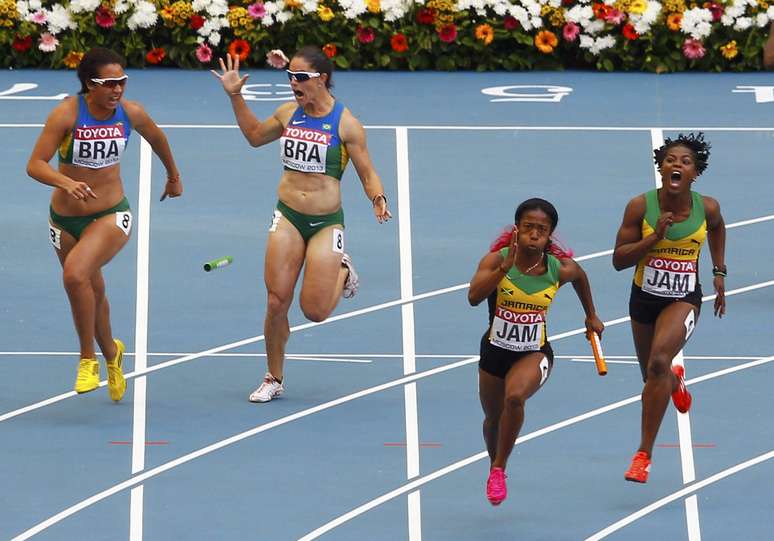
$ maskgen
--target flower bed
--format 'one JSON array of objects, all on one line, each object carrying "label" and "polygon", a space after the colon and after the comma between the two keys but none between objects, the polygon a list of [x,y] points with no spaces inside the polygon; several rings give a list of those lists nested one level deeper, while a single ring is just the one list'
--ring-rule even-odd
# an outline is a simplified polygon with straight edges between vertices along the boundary
[{"label": "flower bed", "polygon": [[37,0],[0,0],[0,65],[4,67],[76,67],[87,48],[98,45],[112,48],[126,56],[130,66],[164,65],[190,68],[211,67],[213,59],[228,52],[238,56],[249,66],[265,67],[267,52],[277,48],[289,54],[308,43],[319,46],[338,68],[373,69],[504,70],[582,68],[605,70],[684,71],[744,71],[761,69],[761,51],[774,10],[765,0],[733,0],[729,2],[687,2],[683,0],[607,0],[603,2],[568,0],[428,0],[422,3],[405,0],[300,0],[257,1],[223,0],[74,0],[60,3]]}]

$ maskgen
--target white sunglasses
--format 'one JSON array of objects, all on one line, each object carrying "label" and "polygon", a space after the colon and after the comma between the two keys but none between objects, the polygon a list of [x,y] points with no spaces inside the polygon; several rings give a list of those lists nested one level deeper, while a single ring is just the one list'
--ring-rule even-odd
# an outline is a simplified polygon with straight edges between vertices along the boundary
[{"label": "white sunglasses", "polygon": [[121,85],[121,86],[125,85],[128,78],[126,74],[120,77],[110,78],[91,78],[90,81],[100,86],[104,86],[110,88],[114,88],[117,86]]},{"label": "white sunglasses", "polygon": [[321,74],[317,72],[296,71],[286,70],[287,75],[289,80],[294,80],[298,82],[303,82],[307,81],[312,78],[318,78]]}]

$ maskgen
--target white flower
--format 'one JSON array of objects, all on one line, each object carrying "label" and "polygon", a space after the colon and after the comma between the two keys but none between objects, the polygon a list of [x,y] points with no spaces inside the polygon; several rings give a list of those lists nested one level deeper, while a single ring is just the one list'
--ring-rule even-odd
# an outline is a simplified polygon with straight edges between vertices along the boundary
[{"label": "white flower", "polygon": [[767,25],[770,20],[770,17],[766,14],[768,13],[759,13],[756,17],[755,23],[757,27],[761,28]]},{"label": "white flower", "polygon": [[48,29],[50,33],[55,35],[63,30],[76,28],[76,24],[72,19],[69,12],[60,4],[55,4],[48,13]]},{"label": "white flower", "polygon": [[293,14],[290,12],[286,11],[282,11],[276,15],[277,22],[281,23],[281,24],[286,22],[292,18]]},{"label": "white flower", "polygon": [[97,7],[101,4],[101,0],[72,0],[69,4],[69,9],[71,13],[91,12],[96,10]]},{"label": "white flower", "polygon": [[[18,0],[16,3],[16,7],[17,11],[22,18],[25,19],[31,10],[29,3],[23,0]],[[36,11],[35,9],[31,11]]]},{"label": "white flower", "polygon": [[588,23],[585,27],[585,31],[592,35],[598,34],[599,32],[603,30],[605,26],[605,21],[597,19]]},{"label": "white flower", "polygon": [[158,16],[155,5],[145,0],[141,0],[136,4],[134,12],[129,18],[127,22],[127,25],[130,30],[135,30],[138,28],[150,28],[157,22]]},{"label": "white flower", "polygon": [[541,17],[532,17],[530,21],[531,24],[533,28],[542,28],[543,26],[543,21]]},{"label": "white flower", "polygon": [[734,18],[724,13],[721,17],[721,19],[720,20],[723,26],[730,26],[734,24]]},{"label": "white flower", "polygon": [[301,4],[301,10],[303,14],[315,13],[317,10],[318,4],[317,0],[303,0]]},{"label": "white flower", "polygon": [[701,41],[708,36],[711,32],[712,13],[709,9],[699,8],[692,8],[684,12],[680,27],[682,32],[689,35],[693,38]]},{"label": "white flower", "polygon": [[742,31],[748,29],[752,24],[752,19],[748,17],[739,17],[736,22],[733,29]]},{"label": "white flower", "polygon": [[113,8],[114,13],[117,15],[121,15],[129,10],[129,3],[125,0],[117,0]]},{"label": "white flower", "polygon": [[217,46],[220,42],[221,40],[221,36],[218,32],[214,32],[209,35],[207,39],[213,46]]}]

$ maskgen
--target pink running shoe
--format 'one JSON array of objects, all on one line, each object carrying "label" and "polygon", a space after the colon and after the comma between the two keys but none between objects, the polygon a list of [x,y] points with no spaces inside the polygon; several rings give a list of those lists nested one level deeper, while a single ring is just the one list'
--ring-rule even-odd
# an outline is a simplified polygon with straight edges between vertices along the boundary
[{"label": "pink running shoe", "polygon": [[487,491],[486,489],[487,498],[492,505],[496,506],[506,499],[507,495],[507,489],[505,480],[507,476],[502,468],[496,467],[492,467],[489,476],[487,483]]},{"label": "pink running shoe", "polygon": [[692,403],[692,397],[690,393],[687,389],[684,380],[684,367],[680,365],[672,365],[672,371],[677,378],[678,382],[678,388],[671,395],[673,402],[677,410],[681,413],[685,413],[689,411]]}]

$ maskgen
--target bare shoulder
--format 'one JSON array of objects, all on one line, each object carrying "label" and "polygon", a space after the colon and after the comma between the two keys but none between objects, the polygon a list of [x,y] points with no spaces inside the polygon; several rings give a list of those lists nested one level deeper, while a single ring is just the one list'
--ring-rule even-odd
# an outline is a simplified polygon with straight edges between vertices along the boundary
[{"label": "bare shoulder", "polygon": [[76,121],[78,112],[78,102],[79,100],[77,96],[71,96],[66,98],[54,108],[48,116],[47,123],[59,127],[70,127],[74,125]]},{"label": "bare shoulder", "polygon": [[142,124],[147,120],[148,115],[143,106],[139,102],[131,100],[122,99],[121,104],[126,114],[133,125]]},{"label": "bare shoulder", "polygon": [[714,198],[709,196],[702,195],[705,213],[710,223],[717,223],[721,215],[720,212],[720,205],[718,201]]},{"label": "bare shoulder", "polygon": [[365,135],[365,130],[360,122],[347,107],[344,107],[341,117],[339,131],[344,141],[348,143],[353,142],[363,142]]},{"label": "bare shoulder", "polygon": [[275,111],[273,115],[277,120],[281,122],[283,126],[287,125],[298,106],[295,101],[293,101],[284,103],[278,107]]}]

